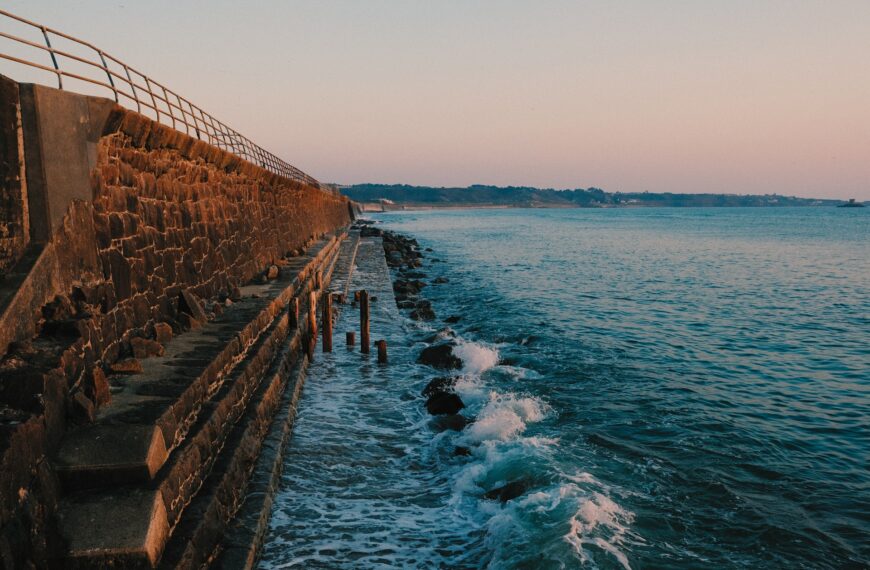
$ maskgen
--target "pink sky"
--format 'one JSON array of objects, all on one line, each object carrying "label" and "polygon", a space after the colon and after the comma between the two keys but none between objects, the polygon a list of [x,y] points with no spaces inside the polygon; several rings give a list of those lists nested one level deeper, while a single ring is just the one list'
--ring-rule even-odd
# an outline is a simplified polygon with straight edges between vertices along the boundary
[{"label": "pink sky", "polygon": [[[473,183],[568,188],[596,186],[612,191],[775,193],[804,196],[870,199],[870,1],[707,1],[537,2],[446,0],[438,2],[396,1],[212,2],[206,4],[160,0],[149,2],[78,0],[10,0],[5,8],[88,40],[154,76],[269,149],[321,180],[343,183],[375,182],[465,186]],[[19,75],[4,62],[0,74]]]}]

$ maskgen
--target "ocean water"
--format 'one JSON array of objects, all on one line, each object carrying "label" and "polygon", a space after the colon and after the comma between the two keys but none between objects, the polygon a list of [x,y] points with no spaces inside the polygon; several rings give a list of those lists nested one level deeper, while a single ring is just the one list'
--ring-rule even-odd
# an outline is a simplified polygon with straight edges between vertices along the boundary
[{"label": "ocean water", "polygon": [[[450,282],[428,285],[422,294],[432,302],[440,321],[424,324],[410,321],[394,307],[374,304],[373,331],[391,344],[391,365],[381,368],[344,349],[323,357],[308,379],[260,567],[374,568],[870,568],[870,209],[744,209],[476,210],[389,213],[374,216],[381,226],[416,237],[429,251],[422,271]],[[474,422],[461,431],[441,430],[425,412],[419,390],[438,373],[414,362],[427,337],[445,326],[440,320],[453,315],[463,367],[457,388]],[[516,479],[526,482],[526,493],[504,504],[483,498],[486,491]],[[353,329],[355,321],[348,311],[335,330]],[[456,446],[468,446],[471,456],[454,456]]]}]

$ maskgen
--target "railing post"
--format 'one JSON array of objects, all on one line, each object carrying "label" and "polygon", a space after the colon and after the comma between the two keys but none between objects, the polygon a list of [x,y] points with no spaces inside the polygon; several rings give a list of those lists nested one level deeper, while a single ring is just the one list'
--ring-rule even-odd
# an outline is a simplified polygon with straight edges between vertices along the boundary
[{"label": "railing post", "polygon": [[57,60],[49,38],[47,29],[45,26],[41,26],[41,30],[50,54],[56,73],[58,81],[58,88],[63,90],[62,77]]},{"label": "railing post", "polygon": [[[143,106],[153,109],[155,120],[179,130],[179,122],[184,124],[185,132],[229,152],[234,153],[244,160],[256,163],[270,172],[286,178],[320,187],[319,183],[313,178],[260,147],[250,140],[205,112],[163,85],[94,46],[61,32],[22,18],[0,9],[0,16],[17,21],[40,31],[43,37],[44,45],[3,33],[3,38],[49,52],[53,67],[19,58],[0,51],[1,58],[55,73],[58,89],[64,89],[64,76],[98,85],[111,90],[116,103],[121,104],[121,97],[134,100],[137,113],[143,113]],[[51,34],[92,50],[99,58],[94,58],[92,54],[84,57],[52,47]],[[60,56],[100,69],[85,76],[61,69],[59,63]],[[140,88],[150,96],[151,104],[139,96]],[[109,61],[120,68],[117,73],[109,68]],[[133,75],[143,80],[143,85],[138,87]],[[123,86],[125,82],[131,88],[129,95]],[[158,99],[166,104],[166,109],[161,109]],[[109,82],[96,79],[103,74]],[[170,101],[174,96],[176,103]]]}]

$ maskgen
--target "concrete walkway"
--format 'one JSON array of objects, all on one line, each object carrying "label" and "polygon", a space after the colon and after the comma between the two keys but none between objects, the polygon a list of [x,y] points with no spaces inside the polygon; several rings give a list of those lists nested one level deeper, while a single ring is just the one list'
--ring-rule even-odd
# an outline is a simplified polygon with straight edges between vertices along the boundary
[{"label": "concrete walkway", "polygon": [[[345,331],[354,330],[359,341],[359,310],[346,305],[337,323],[333,354],[318,353],[309,373],[292,440],[288,449],[279,493],[276,497],[259,568],[299,567],[304,568],[436,568],[441,560],[461,558],[469,539],[464,524],[444,525],[457,517],[450,503],[450,485],[432,452],[432,432],[418,395],[428,373],[413,362],[416,353],[406,321],[397,309],[381,239],[366,237],[360,243],[351,289],[367,289],[371,298],[371,355],[360,354],[358,346],[349,349],[344,342]],[[386,338],[389,350],[389,364],[378,364],[374,341]]]}]

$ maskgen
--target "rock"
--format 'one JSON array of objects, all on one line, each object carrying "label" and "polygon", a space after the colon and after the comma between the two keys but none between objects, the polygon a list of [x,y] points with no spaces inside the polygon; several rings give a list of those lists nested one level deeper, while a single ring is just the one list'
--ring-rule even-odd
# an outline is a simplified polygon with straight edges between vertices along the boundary
[{"label": "rock", "polygon": [[189,331],[198,329],[202,327],[205,321],[206,316],[205,314],[203,322],[185,313],[181,313],[179,317],[178,321],[183,330]]},{"label": "rock", "polygon": [[229,293],[229,298],[232,302],[236,302],[240,301],[242,297],[240,289],[238,286],[233,286]]},{"label": "rock", "polygon": [[162,356],[164,353],[164,347],[158,342],[153,340],[137,337],[130,340],[131,347],[135,358],[140,359],[156,356]]},{"label": "rock", "polygon": [[471,454],[471,450],[467,447],[461,446],[457,446],[454,450],[453,456],[470,456]]},{"label": "rock", "polygon": [[186,314],[202,323],[207,322],[207,316],[201,304],[196,296],[188,290],[184,288],[179,295],[179,311]]},{"label": "rock", "polygon": [[413,271],[403,270],[402,275],[410,279],[422,279],[427,277],[426,273],[418,271]]},{"label": "rock", "polygon": [[422,391],[422,395],[427,398],[437,393],[442,393],[453,392],[459,377],[436,377],[428,383],[426,387]]},{"label": "rock", "polygon": [[73,418],[80,423],[89,423],[94,421],[95,417],[95,407],[93,402],[81,391],[77,391],[71,398],[71,410]]},{"label": "rock", "polygon": [[457,315],[453,315],[451,316],[444,319],[445,324],[446,323],[451,324],[455,324],[461,321],[461,316]]},{"label": "rock", "polygon": [[73,339],[81,337],[81,333],[79,327],[79,321],[76,319],[63,319],[61,320],[49,320],[45,321],[42,327],[41,332],[43,336],[59,337]]},{"label": "rock", "polygon": [[458,369],[462,367],[462,361],[453,354],[453,348],[456,344],[452,342],[446,342],[427,347],[423,350],[418,358],[418,363],[425,364],[441,369]]},{"label": "rock", "polygon": [[466,406],[457,394],[450,392],[438,392],[429,397],[426,403],[427,411],[432,415],[453,415],[457,413]]},{"label": "rock", "polygon": [[516,481],[510,482],[503,486],[492,489],[484,494],[484,498],[491,500],[498,500],[503,503],[504,503],[522,495],[527,491],[530,485],[528,481],[524,480],[518,480]]},{"label": "rock", "polygon": [[91,372],[91,377],[93,393],[93,399],[97,407],[107,404],[111,401],[111,394],[109,382],[101,367],[95,367]]},{"label": "rock", "polygon": [[143,370],[141,363],[136,358],[129,358],[114,363],[109,366],[110,371],[117,374],[134,374],[141,373]]},{"label": "rock", "polygon": [[403,309],[411,309],[415,308],[416,305],[414,301],[408,300],[401,300],[403,301],[398,301],[397,304],[398,308]]},{"label": "rock", "polygon": [[398,295],[406,296],[415,296],[419,294],[421,290],[425,285],[425,283],[419,280],[406,280],[398,279],[393,285],[394,292]]},{"label": "rock", "polygon": [[277,279],[279,275],[279,270],[278,266],[273,264],[268,269],[266,275],[267,279],[272,280]]},{"label": "rock", "polygon": [[229,307],[233,305],[233,301],[231,299],[227,298],[224,303],[226,307]]},{"label": "rock", "polygon": [[419,321],[430,321],[435,320],[436,316],[433,310],[429,307],[421,307],[417,306],[409,315],[411,319]]},{"label": "rock", "polygon": [[157,341],[164,346],[169,343],[172,339],[173,335],[172,327],[167,323],[158,323],[154,325],[155,333],[155,337]]},{"label": "rock", "polygon": [[423,339],[423,342],[430,343],[435,343],[449,339],[453,339],[456,335],[455,331],[449,327],[445,327],[434,333],[429,335]]},{"label": "rock", "polygon": [[448,430],[457,431],[463,430],[468,424],[472,423],[471,420],[460,414],[454,414],[456,415],[437,416],[432,420],[431,425],[435,430],[440,431]]}]

